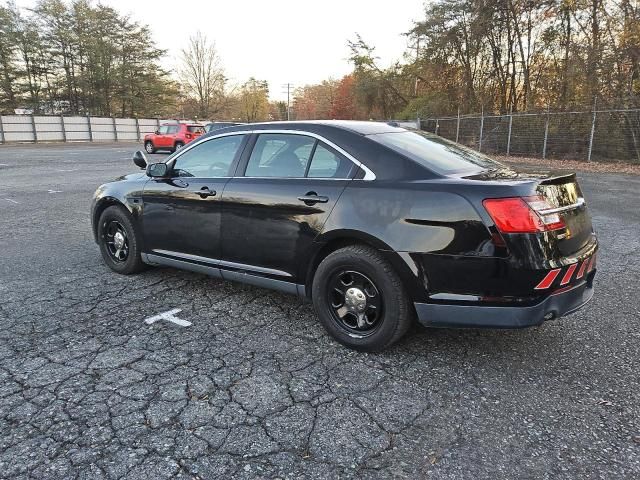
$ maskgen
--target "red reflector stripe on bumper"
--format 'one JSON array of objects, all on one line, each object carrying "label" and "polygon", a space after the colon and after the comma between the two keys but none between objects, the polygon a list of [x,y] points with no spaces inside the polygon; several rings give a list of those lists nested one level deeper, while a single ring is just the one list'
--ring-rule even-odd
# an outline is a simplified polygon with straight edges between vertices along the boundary
[{"label": "red reflector stripe on bumper", "polygon": [[594,254],[591,259],[588,269],[589,273],[595,267],[596,259],[596,255]]},{"label": "red reflector stripe on bumper", "polygon": [[591,259],[585,259],[582,264],[580,268],[576,277],[576,279],[581,279],[584,274],[586,269],[589,264]]},{"label": "red reflector stripe on bumper", "polygon": [[577,263],[572,265],[571,265],[566,272],[561,281],[561,285],[566,285],[570,281],[572,276],[576,269],[578,264]]},{"label": "red reflector stripe on bumper", "polygon": [[551,285],[555,280],[559,274],[561,270],[562,269],[556,269],[549,271],[547,275],[544,278],[535,288],[536,290],[545,289],[549,288]]}]

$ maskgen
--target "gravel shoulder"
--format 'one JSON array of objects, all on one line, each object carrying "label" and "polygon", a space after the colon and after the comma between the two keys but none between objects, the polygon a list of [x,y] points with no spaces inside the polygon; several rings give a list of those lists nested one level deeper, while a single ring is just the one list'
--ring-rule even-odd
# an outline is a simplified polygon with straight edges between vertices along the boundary
[{"label": "gravel shoulder", "polygon": [[640,163],[636,164],[605,162],[593,162],[570,160],[545,159],[529,157],[505,156],[493,155],[492,157],[499,161],[515,165],[524,165],[540,167],[548,169],[570,170],[578,172],[593,173],[617,174],[640,175]]}]

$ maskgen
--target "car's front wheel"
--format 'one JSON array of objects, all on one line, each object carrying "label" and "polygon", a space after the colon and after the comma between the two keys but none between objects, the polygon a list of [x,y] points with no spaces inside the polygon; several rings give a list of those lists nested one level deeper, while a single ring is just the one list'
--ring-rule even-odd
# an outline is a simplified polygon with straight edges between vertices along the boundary
[{"label": "car's front wheel", "polygon": [[413,307],[399,277],[390,264],[373,248],[362,245],[354,245],[337,250],[328,255],[319,265],[314,276],[312,288],[313,303],[324,327],[337,341],[353,349],[364,351],[378,351],[386,348],[399,340],[407,331],[413,322],[414,314]]},{"label": "car's front wheel", "polygon": [[101,254],[106,265],[114,271],[121,274],[131,274],[142,270],[145,266],[141,258],[141,247],[138,234],[128,212],[121,206],[114,205],[105,209],[100,216],[98,227],[98,237]]},{"label": "car's front wheel", "polygon": [[152,141],[148,140],[147,140],[144,145],[146,153],[152,154],[155,153],[156,150]]}]

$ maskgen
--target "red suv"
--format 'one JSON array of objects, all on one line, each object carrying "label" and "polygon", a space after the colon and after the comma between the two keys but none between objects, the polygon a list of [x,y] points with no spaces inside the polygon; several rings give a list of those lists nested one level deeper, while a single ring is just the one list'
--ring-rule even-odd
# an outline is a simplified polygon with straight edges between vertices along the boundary
[{"label": "red suv", "polygon": [[145,150],[149,153],[154,153],[160,149],[166,149],[172,151],[178,150],[188,143],[197,138],[205,132],[204,127],[199,124],[177,123],[167,123],[162,125],[152,134],[145,135],[144,140]]}]

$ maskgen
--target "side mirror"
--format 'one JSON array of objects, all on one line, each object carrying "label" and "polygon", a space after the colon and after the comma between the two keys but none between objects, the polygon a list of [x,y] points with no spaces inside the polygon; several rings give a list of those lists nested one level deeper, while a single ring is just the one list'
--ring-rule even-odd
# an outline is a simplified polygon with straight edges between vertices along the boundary
[{"label": "side mirror", "polygon": [[145,154],[141,151],[136,151],[133,156],[133,163],[141,169],[145,169],[146,168],[148,163]]},{"label": "side mirror", "polygon": [[155,135],[159,135],[159,130],[155,130],[154,133]]},{"label": "side mirror", "polygon": [[166,163],[159,162],[161,163],[157,163],[151,164],[146,167],[146,173],[149,177],[156,178],[163,178],[167,176],[168,171],[168,167]]}]

